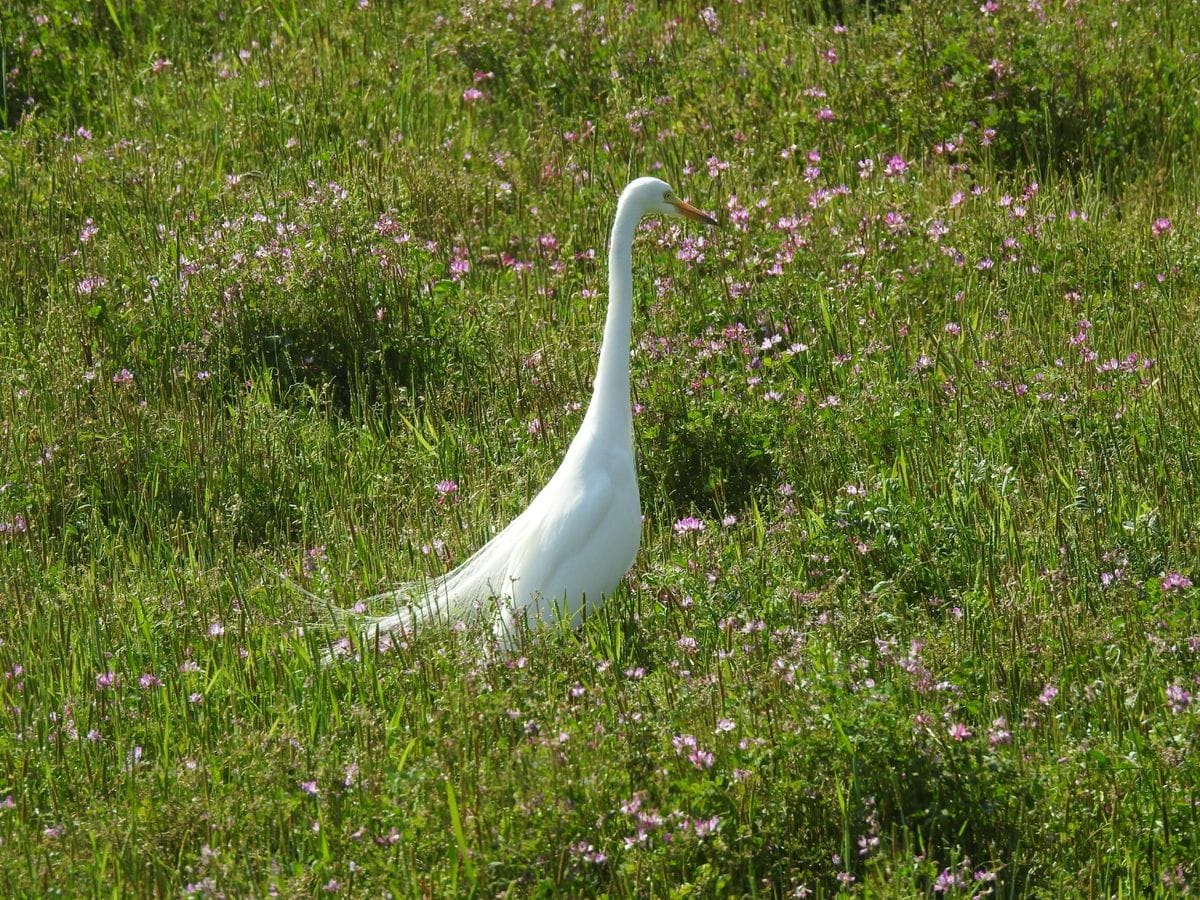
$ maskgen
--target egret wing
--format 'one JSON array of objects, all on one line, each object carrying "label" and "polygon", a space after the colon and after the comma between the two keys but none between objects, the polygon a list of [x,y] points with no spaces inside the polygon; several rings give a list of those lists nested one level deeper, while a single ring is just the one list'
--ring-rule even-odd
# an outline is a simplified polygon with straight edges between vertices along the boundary
[{"label": "egret wing", "polygon": [[509,558],[506,594],[512,597],[514,608],[520,609],[556,603],[564,599],[562,591],[587,590],[595,579],[585,579],[589,584],[572,585],[564,583],[564,572],[575,572],[579,560],[593,550],[595,543],[608,540],[604,527],[618,501],[617,486],[610,472],[596,467],[584,477],[567,478],[553,488],[552,501],[542,507],[540,516],[530,523]]}]

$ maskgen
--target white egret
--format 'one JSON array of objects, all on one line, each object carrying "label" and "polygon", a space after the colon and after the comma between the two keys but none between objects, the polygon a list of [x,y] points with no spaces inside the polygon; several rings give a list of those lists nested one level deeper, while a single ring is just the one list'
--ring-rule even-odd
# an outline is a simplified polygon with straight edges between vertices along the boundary
[{"label": "white egret", "polygon": [[632,246],[637,225],[644,216],[682,216],[712,225],[716,220],[678,197],[667,183],[651,176],[630,181],[618,200],[609,246],[609,302],[593,393],[581,425],[557,471],[521,514],[458,567],[429,583],[413,582],[366,601],[394,600],[395,613],[365,620],[364,640],[381,642],[393,633],[405,634],[431,620],[457,621],[496,601],[495,633],[503,649],[510,649],[524,617],[532,623],[562,612],[577,626],[586,608],[596,608],[611,594],[631,567],[640,543],[641,517],[633,441],[629,362],[633,305]]}]

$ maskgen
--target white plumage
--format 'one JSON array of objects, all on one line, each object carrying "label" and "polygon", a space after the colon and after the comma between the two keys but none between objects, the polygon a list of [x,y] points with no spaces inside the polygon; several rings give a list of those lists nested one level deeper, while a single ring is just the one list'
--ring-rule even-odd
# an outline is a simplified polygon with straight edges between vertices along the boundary
[{"label": "white plumage", "polygon": [[577,625],[586,608],[596,609],[615,589],[633,563],[640,542],[641,515],[634,455],[629,370],[632,311],[632,245],[638,221],[647,215],[681,215],[713,225],[716,220],[676,197],[666,182],[646,176],[632,181],[620,195],[610,238],[609,255],[609,303],[593,393],[583,421],[558,470],[520,515],[457,568],[430,583],[412,582],[366,601],[392,600],[397,611],[382,617],[365,619],[363,637],[368,644],[409,632],[432,620],[454,621],[475,615],[476,609],[495,609],[494,629],[502,648],[510,649],[523,616],[532,622],[551,619],[561,610]]}]

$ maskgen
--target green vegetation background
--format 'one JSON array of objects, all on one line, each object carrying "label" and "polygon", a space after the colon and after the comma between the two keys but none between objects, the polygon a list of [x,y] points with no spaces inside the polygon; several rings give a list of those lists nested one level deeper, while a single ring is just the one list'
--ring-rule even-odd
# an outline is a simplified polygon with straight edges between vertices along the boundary
[{"label": "green vegetation background", "polygon": [[[1200,530],[1197,275],[1200,7],[1171,0],[858,3],[279,2],[18,1],[0,11],[0,889],[4,896],[86,895],[615,896],[1174,896],[1199,878],[1197,535]],[[516,660],[491,659],[476,631],[426,634],[378,657],[320,668],[322,611],[273,577],[278,571],[341,605],[454,564],[521,508],[555,468],[586,403],[603,314],[605,234],[621,185],[652,172],[727,221],[720,231],[651,226],[637,245],[633,371],[646,533],[628,588],[576,635],[551,630]]]}]

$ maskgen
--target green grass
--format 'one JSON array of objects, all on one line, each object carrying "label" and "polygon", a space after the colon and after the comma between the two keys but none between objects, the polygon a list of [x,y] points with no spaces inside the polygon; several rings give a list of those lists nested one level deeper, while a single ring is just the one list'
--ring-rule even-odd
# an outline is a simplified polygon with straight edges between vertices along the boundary
[{"label": "green grass", "polygon": [[[1196,189],[1200,19],[1189,4],[971,2],[716,4],[708,19],[690,4],[385,3],[20,3],[0,13],[0,684],[0,895],[658,896],[1181,896],[1200,876],[1200,591],[1193,587],[1200,534],[1200,190]],[[655,173],[727,222],[721,230],[652,226],[635,246],[634,389],[645,533],[628,586],[577,633],[551,628],[512,660],[491,657],[479,628],[423,634],[392,652],[322,668],[321,612],[275,573],[341,605],[454,564],[521,509],[551,474],[583,415],[603,320],[605,240],[617,193],[630,176]],[[688,515],[704,520],[701,533],[672,527]],[[460,489],[438,503],[440,479]]]}]

